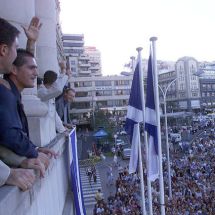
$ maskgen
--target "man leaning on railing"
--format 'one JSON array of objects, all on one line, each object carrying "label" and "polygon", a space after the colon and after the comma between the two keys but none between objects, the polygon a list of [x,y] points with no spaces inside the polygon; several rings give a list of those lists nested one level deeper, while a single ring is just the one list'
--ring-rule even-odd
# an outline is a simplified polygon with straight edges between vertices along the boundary
[{"label": "man leaning on railing", "polygon": [[[0,19],[0,73],[3,74],[7,74],[11,71],[12,64],[15,59],[17,54],[16,49],[18,45],[17,43],[19,32],[17,29],[5,20],[1,18]],[[28,189],[32,186],[35,179],[35,177],[34,173],[30,170],[25,169],[11,168],[5,164],[0,160],[0,186],[5,185],[3,184],[13,185],[17,186],[24,191]],[[6,88],[8,87],[8,83],[2,79],[0,79],[0,88]],[[1,153],[3,151],[1,150],[0,150]],[[2,114],[0,111],[0,115]]]},{"label": "man leaning on railing", "polygon": [[35,179],[35,176],[28,168],[39,170],[41,177],[44,177],[45,170],[49,164],[49,159],[53,156],[57,156],[54,151],[47,148],[38,148],[30,141],[27,120],[21,101],[21,91],[25,88],[34,87],[34,79],[37,75],[37,65],[32,52],[34,52],[35,43],[38,37],[41,24],[37,17],[33,17],[28,29],[24,28],[28,40],[27,45],[29,51],[19,50],[17,56],[17,39],[19,31],[3,19],[0,20],[0,65],[1,73],[5,75],[5,80],[1,79],[0,88],[0,123],[1,121],[0,130],[0,143],[2,146],[0,150],[0,158],[2,159],[8,164],[12,166],[25,168],[27,169],[10,169],[1,162],[0,169],[1,167],[0,178],[0,185],[6,184],[10,184],[18,186],[23,190],[27,190],[32,186]]}]

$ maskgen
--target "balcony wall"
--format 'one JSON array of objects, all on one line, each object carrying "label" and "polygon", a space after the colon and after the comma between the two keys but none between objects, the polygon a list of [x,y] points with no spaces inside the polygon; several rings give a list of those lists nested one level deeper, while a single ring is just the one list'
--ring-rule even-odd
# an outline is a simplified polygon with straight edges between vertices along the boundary
[{"label": "balcony wall", "polygon": [[65,141],[65,136],[59,135],[51,142],[52,148],[59,153],[58,159],[52,159],[48,169],[47,169],[45,177],[41,179],[39,177],[36,181],[32,189],[28,191],[24,192],[20,191],[17,187],[11,186],[4,186],[0,188],[0,215],[12,215],[16,214],[23,215],[55,215],[68,214],[73,215],[73,207],[71,207],[74,202],[70,201],[70,211],[66,210],[68,213],[63,213],[66,200],[67,194],[70,189],[69,184],[69,150],[67,141]]}]

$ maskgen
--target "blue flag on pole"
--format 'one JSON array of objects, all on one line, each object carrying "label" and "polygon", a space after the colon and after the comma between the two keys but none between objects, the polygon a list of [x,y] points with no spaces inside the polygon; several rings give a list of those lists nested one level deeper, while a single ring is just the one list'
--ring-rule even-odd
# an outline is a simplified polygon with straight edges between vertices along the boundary
[{"label": "blue flag on pole", "polygon": [[158,178],[159,173],[158,156],[158,142],[157,119],[155,107],[154,85],[153,76],[152,59],[150,54],[150,56],[148,61],[148,65],[147,86],[146,100],[145,117],[145,130],[147,131],[148,135],[148,146],[149,144],[148,151],[148,176],[151,181],[153,181]]},{"label": "blue flag on pole", "polygon": [[141,94],[142,86],[140,86],[140,78],[139,63],[137,63],[134,73],[133,78],[128,106],[127,112],[127,116],[126,120],[125,127],[126,132],[130,135],[130,140],[132,144],[130,161],[129,164],[129,173],[133,173],[136,172],[137,168],[138,160],[138,144],[140,144],[140,138],[139,123],[144,121],[143,120],[143,112],[142,107],[143,107],[141,99]]},{"label": "blue flag on pole", "polygon": [[71,132],[69,136],[69,141],[71,145],[71,162],[70,167],[71,177],[71,181],[72,191],[74,196],[74,200],[76,213],[78,215],[86,215],[86,213],[84,205],[82,188],[81,183],[80,175],[78,158],[77,151],[77,144],[76,129],[74,128]]}]

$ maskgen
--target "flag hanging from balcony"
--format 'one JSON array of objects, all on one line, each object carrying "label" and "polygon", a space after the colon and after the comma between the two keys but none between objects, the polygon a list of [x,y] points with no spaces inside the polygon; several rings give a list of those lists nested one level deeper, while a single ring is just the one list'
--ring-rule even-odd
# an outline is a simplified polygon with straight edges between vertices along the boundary
[{"label": "flag hanging from balcony", "polygon": [[72,192],[74,196],[74,201],[76,213],[78,215],[86,215],[86,213],[84,205],[83,195],[81,183],[80,175],[78,158],[77,151],[77,143],[76,130],[75,128],[70,132],[69,137],[69,141],[71,145],[71,165],[70,163],[71,180]]},{"label": "flag hanging from balcony", "polygon": [[151,181],[153,181],[158,178],[159,174],[159,167],[158,146],[158,135],[157,120],[155,106],[154,86],[153,75],[152,63],[152,59],[151,55],[149,57],[148,64],[147,85],[146,94],[146,98],[145,119],[145,130],[147,131],[148,135],[148,146],[149,144],[148,151],[148,176]]},{"label": "flag hanging from balcony", "polygon": [[141,98],[141,94],[142,86],[140,86],[140,79],[139,62],[138,62],[135,69],[132,83],[130,96],[127,111],[127,116],[126,120],[125,127],[126,132],[130,135],[130,141],[132,144],[131,149],[131,153],[129,165],[129,173],[133,173],[137,171],[138,160],[139,158],[138,153],[140,141],[140,137],[139,124],[141,122],[143,122],[143,112],[142,110],[143,106]]}]

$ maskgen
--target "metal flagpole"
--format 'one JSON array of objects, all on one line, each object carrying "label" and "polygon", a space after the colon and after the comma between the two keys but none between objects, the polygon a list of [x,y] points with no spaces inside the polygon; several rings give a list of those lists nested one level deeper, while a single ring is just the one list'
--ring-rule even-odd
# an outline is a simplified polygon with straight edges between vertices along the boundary
[{"label": "metal flagpole", "polygon": [[160,195],[160,199],[161,215],[165,215],[165,211],[164,192],[164,187],[163,176],[162,157],[161,139],[160,124],[160,116],[159,101],[158,82],[157,66],[156,53],[156,42],[157,38],[155,37],[151,37],[150,40],[152,44],[152,64],[154,79],[154,84],[155,102],[155,106],[157,118],[157,122],[158,140],[158,146],[159,164],[159,179]]},{"label": "metal flagpole", "polygon": [[[142,87],[141,94],[142,105],[143,117],[143,118],[145,122],[145,107],[144,90],[144,82],[142,66],[142,61],[141,52],[142,48],[137,48],[139,61],[140,63],[139,62],[140,80],[140,86]],[[153,215],[152,202],[151,182],[147,176],[147,189],[148,197],[149,211],[149,215]],[[146,168],[148,172],[148,148],[147,133],[144,128],[144,139],[146,155]]]},{"label": "metal flagpole", "polygon": [[[138,147],[139,165],[140,176],[141,182],[141,190],[142,200],[142,204],[143,214],[147,215],[146,211],[145,200],[145,196],[144,179],[143,174],[142,159],[141,144],[140,137],[139,122],[138,125],[138,132],[139,136]],[[142,70],[142,63],[141,52],[142,48],[138,47],[140,48],[135,49],[138,51],[138,61],[136,62],[139,62],[139,75],[140,87],[141,99],[142,99],[142,92],[143,94],[142,90],[143,82],[141,78]],[[144,106],[143,101],[144,100],[141,100],[142,105],[143,106]]]}]

